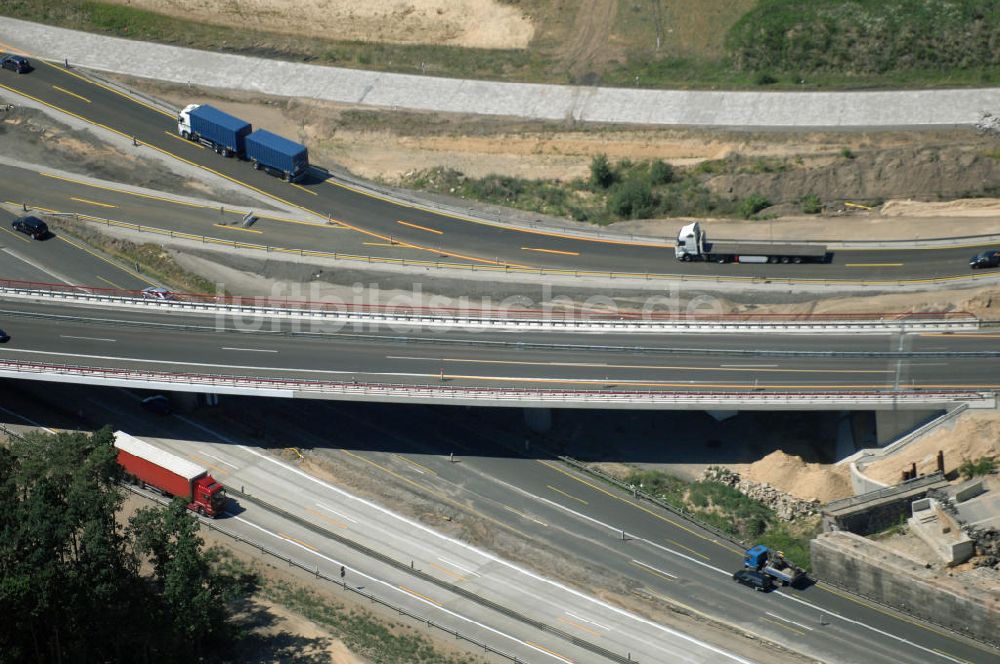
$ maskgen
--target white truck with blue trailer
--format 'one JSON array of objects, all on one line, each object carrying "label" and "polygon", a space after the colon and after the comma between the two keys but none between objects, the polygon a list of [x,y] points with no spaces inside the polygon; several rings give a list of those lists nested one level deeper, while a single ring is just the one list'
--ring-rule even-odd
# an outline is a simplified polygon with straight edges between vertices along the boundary
[{"label": "white truck with blue trailer", "polygon": [[242,157],[245,152],[245,140],[252,130],[251,124],[206,104],[189,104],[178,115],[178,132],[181,137],[205,145],[225,157]]}]

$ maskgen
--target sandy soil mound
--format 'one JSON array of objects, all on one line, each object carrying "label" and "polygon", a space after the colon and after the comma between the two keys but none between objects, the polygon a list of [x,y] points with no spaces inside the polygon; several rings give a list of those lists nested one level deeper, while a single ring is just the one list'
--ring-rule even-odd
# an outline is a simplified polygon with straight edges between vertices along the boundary
[{"label": "sandy soil mound", "polygon": [[777,450],[748,466],[740,473],[746,478],[759,483],[765,483],[803,500],[816,500],[827,502],[852,495],[851,485],[847,468],[817,463],[807,463],[801,457],[790,455],[780,450]]},{"label": "sandy soil mound", "polygon": [[342,0],[113,0],[118,3],[191,20],[220,25],[240,25],[253,29],[349,41],[438,44],[478,48],[501,49],[526,48],[534,33],[534,24],[517,7],[491,0],[367,0],[361,3]]},{"label": "sandy soil mound", "polygon": [[961,199],[945,202],[923,202],[908,200],[892,200],[885,203],[880,210],[881,215],[889,217],[927,217],[936,218],[949,217],[968,218],[989,217],[993,218],[1000,217],[1000,199],[992,198],[978,198],[976,199]]},{"label": "sandy soil mound", "polygon": [[946,472],[953,470],[965,459],[973,459],[991,455],[1000,457],[1000,412],[992,411],[967,411],[943,426],[935,429],[893,456],[873,463],[864,468],[865,474],[873,479],[890,484],[899,483],[903,470],[916,463],[918,473],[924,474],[936,471],[936,457],[939,450],[944,451]]}]

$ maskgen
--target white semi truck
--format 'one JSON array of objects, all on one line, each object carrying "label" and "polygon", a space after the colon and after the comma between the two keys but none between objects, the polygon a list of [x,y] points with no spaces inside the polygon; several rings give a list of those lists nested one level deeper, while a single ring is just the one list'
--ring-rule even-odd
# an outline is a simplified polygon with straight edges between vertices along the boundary
[{"label": "white semi truck", "polygon": [[721,263],[779,263],[828,262],[828,252],[825,245],[809,243],[753,242],[730,241],[710,242],[697,221],[684,226],[679,231],[675,248],[675,257],[682,261],[707,261]]}]

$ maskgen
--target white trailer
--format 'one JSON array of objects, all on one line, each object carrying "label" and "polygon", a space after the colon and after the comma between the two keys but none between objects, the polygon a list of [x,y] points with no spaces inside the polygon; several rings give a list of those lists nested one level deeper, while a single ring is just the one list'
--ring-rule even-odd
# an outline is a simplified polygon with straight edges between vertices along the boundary
[{"label": "white trailer", "polygon": [[791,243],[775,242],[757,243],[734,241],[710,242],[697,221],[684,226],[679,231],[675,247],[675,257],[682,261],[707,261],[721,263],[779,263],[828,262],[828,252],[825,245],[809,243]]}]

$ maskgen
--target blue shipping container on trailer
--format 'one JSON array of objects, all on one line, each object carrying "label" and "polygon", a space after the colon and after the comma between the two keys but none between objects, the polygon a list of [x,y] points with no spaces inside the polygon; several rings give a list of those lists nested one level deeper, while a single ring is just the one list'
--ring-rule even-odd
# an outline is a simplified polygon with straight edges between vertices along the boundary
[{"label": "blue shipping container on trailer", "polygon": [[302,178],[308,167],[308,152],[305,146],[262,129],[258,129],[246,138],[246,155],[253,163],[256,169],[264,168],[280,173],[286,180],[294,182]]},{"label": "blue shipping container on trailer", "polygon": [[245,140],[252,130],[251,124],[204,103],[191,110],[189,114],[192,131],[198,136],[206,139],[217,146],[225,148],[235,155],[243,155],[245,151]]}]

